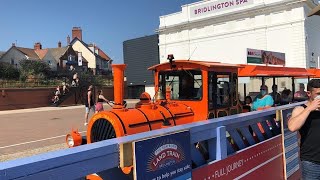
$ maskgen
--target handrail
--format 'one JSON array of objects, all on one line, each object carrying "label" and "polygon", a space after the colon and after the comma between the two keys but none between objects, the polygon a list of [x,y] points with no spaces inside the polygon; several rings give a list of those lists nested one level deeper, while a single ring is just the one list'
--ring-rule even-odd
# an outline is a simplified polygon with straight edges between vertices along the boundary
[{"label": "handrail", "polygon": [[[0,179],[14,179],[18,178],[35,179],[76,179],[92,173],[114,168],[120,166],[120,152],[119,147],[120,145],[136,141],[147,138],[175,133],[180,131],[189,130],[191,138],[191,144],[202,141],[216,138],[219,143],[215,143],[215,155],[209,154],[211,160],[212,159],[219,160],[227,157],[227,147],[229,152],[230,148],[226,144],[226,138],[223,134],[227,131],[231,132],[238,128],[239,128],[256,123],[261,122],[267,117],[275,115],[278,110],[288,109],[302,104],[306,102],[303,102],[296,103],[272,108],[262,111],[257,111],[229,116],[177,126],[136,134],[124,137],[102,141],[69,149],[61,150],[20,159],[0,163]],[[198,164],[204,160],[199,160]],[[197,156],[197,154],[193,154],[192,156]]]}]

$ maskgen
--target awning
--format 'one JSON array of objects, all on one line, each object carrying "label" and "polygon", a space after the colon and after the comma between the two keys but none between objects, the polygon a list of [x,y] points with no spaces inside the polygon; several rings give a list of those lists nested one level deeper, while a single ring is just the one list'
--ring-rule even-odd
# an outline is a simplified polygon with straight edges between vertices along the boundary
[{"label": "awning", "polygon": [[320,5],[319,5],[314,8],[312,10],[309,14],[308,17],[315,15],[319,15],[320,17]]},{"label": "awning", "polygon": [[313,76],[316,74],[306,71],[308,70],[304,68],[284,67],[267,66],[251,65],[240,65],[244,68],[239,68],[238,72],[238,76],[241,77],[304,77]]},{"label": "awning", "polygon": [[320,69],[307,69],[308,72],[314,74],[313,78],[320,78]]}]

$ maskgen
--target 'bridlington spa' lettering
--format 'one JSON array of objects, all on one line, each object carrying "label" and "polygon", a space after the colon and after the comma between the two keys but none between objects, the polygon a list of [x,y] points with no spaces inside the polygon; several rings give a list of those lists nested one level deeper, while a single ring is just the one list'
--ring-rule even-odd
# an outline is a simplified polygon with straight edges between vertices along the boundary
[{"label": "'bridlington spa' lettering", "polygon": [[224,1],[208,3],[205,5],[194,7],[191,8],[191,13],[192,11],[194,12],[190,15],[192,16],[196,16],[204,14],[208,14],[218,12],[223,10],[224,9],[229,9],[233,7],[239,7],[245,5],[254,3],[253,2],[253,0],[226,0],[228,1]]}]

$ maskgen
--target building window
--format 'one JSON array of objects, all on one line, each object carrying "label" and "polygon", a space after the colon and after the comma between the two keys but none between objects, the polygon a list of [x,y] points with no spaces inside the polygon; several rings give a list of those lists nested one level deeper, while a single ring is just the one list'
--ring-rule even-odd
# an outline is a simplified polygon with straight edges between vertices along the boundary
[{"label": "building window", "polygon": [[11,65],[14,65],[14,59],[11,59]]},{"label": "building window", "polygon": [[69,55],[68,57],[68,61],[75,61],[75,56],[73,55]]}]

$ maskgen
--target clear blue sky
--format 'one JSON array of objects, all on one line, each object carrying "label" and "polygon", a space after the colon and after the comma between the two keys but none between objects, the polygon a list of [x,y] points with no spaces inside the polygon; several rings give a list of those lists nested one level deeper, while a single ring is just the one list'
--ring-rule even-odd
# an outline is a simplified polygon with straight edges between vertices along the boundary
[{"label": "clear blue sky", "polygon": [[198,0],[47,0],[6,0],[1,2],[0,15],[0,51],[5,51],[9,49],[12,43],[17,41],[18,46],[32,48],[35,42],[41,42],[44,48],[56,47],[59,40],[65,46],[67,34],[71,36],[71,30],[73,26],[78,26],[82,28],[84,42],[89,43],[95,43],[109,55],[114,61],[114,63],[123,63],[123,49],[122,47],[123,41],[148,35],[152,35],[159,26],[159,16],[181,11],[181,5],[192,3]]}]

